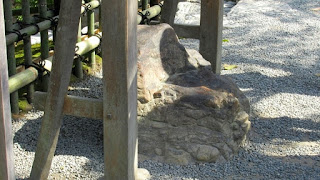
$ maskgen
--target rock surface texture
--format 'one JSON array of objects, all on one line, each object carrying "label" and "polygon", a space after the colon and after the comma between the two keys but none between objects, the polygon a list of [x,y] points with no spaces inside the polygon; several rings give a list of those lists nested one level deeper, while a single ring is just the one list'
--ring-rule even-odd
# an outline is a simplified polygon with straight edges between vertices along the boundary
[{"label": "rock surface texture", "polygon": [[250,109],[248,100],[231,80],[226,77],[213,74],[210,68],[209,62],[203,59],[201,55],[195,50],[186,50],[179,42],[173,29],[166,24],[149,27],[145,26],[138,27],[138,104],[139,126],[139,153],[153,159],[170,163],[183,165],[196,162],[220,162],[228,159],[238,152],[240,146],[246,138],[246,134],[250,128],[249,113]]}]

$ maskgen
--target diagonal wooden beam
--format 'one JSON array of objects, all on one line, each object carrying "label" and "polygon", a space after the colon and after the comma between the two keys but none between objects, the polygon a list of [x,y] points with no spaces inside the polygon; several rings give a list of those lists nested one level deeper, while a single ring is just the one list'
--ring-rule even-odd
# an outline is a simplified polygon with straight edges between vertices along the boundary
[{"label": "diagonal wooden beam", "polygon": [[103,82],[104,86],[103,91],[104,95],[103,102],[104,145],[105,179],[126,179],[130,180],[135,179],[137,167],[137,78],[137,5],[137,1],[133,0],[111,0],[107,1],[102,1],[101,7],[102,27],[103,32],[102,43],[103,73]]},{"label": "diagonal wooden beam", "polygon": [[80,15],[81,1],[77,0],[69,0],[67,1],[61,1],[59,20],[56,34],[55,53],[53,58],[53,62],[46,103],[44,116],[42,122],[34,161],[31,173],[30,179],[47,179],[56,147],[62,121],[64,98],[66,95],[73,63],[74,52],[77,38],[77,31]]},{"label": "diagonal wooden beam", "polygon": [[13,180],[15,179],[14,169],[13,154],[13,145],[12,128],[11,115],[9,95],[8,74],[8,69],[6,49],[5,39],[4,18],[3,5],[3,1],[0,1],[0,43],[0,50],[1,48],[0,55],[0,179],[4,179]]}]

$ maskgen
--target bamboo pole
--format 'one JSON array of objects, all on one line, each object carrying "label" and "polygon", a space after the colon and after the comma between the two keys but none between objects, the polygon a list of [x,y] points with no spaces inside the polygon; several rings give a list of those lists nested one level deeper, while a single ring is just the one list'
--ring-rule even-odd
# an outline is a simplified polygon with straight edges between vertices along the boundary
[{"label": "bamboo pole", "polygon": [[[0,43],[0,50],[1,48],[0,55],[0,179],[7,180],[14,180],[15,178],[13,152],[12,124],[10,110],[9,90],[8,85],[8,70],[7,63],[6,46],[4,43]],[[4,18],[3,5],[3,1],[0,1],[0,42],[4,42],[5,40]]]},{"label": "bamboo pole", "polygon": [[[41,60],[43,60],[49,57],[49,41],[48,30],[44,30],[40,32],[41,38]],[[47,4],[47,0],[39,0],[39,14],[41,19],[45,19],[48,18]],[[43,92],[48,90],[49,76],[47,75],[42,78],[42,84],[41,84]]]},{"label": "bamboo pole", "polygon": [[81,6],[81,14],[85,13],[86,11],[90,11],[95,9],[96,8],[100,6],[100,0],[91,0],[90,2],[86,3]]},{"label": "bamboo pole", "polygon": [[[87,13],[88,23],[88,37],[89,37],[93,36],[95,32],[94,33],[95,27],[95,23],[94,12],[93,10],[89,10]],[[89,57],[88,55],[89,62],[92,68],[95,69],[96,62],[95,55],[95,51],[94,49],[89,52]],[[90,2],[97,1],[95,0],[91,0]]]},{"label": "bamboo pole", "polygon": [[25,70],[15,75],[10,77],[9,80],[9,91],[10,93],[14,92],[23,87],[27,85],[28,85],[36,80],[38,76],[38,71],[34,67],[30,67]]},{"label": "bamboo pole", "polygon": [[[29,36],[37,32],[38,32],[38,29],[36,26],[29,26],[20,30],[19,29],[20,34],[26,34],[24,35]],[[19,40],[19,38],[18,34],[14,33],[9,33],[11,34],[6,35],[6,44],[8,45],[13,43]],[[37,25],[39,28],[39,32],[50,28],[51,26],[51,22],[50,20],[47,20],[37,23]],[[58,16],[56,16],[52,18],[55,19],[60,17]]]},{"label": "bamboo pole", "polygon": [[[16,66],[15,51],[15,47],[13,43],[14,41],[8,43],[8,40],[6,40],[7,49],[7,53],[8,69],[9,76],[15,75],[16,73]],[[10,0],[5,0],[3,1],[4,5],[4,9],[5,25],[5,31],[9,32],[13,30],[12,27],[12,1]],[[10,94],[10,99],[11,109],[12,113],[17,114],[19,113],[18,98],[18,92],[14,92]]]},{"label": "bamboo pole", "polygon": [[[83,78],[83,72],[82,63],[79,55],[78,57],[76,57],[74,61],[75,69],[75,76],[81,79]],[[81,18],[80,16],[78,30],[77,42],[78,42],[77,44],[81,42]],[[76,45],[76,49],[78,46],[79,45]],[[77,52],[77,49],[76,50]]]},{"label": "bamboo pole", "polygon": [[[144,16],[145,15],[147,14],[147,18],[150,19],[154,17],[155,17],[160,14],[161,10],[161,6],[160,5],[157,5],[153,6],[141,12]],[[138,14],[137,19],[137,23],[140,24],[143,19],[141,15]]]},{"label": "bamboo pole", "polygon": [[[27,36],[23,38],[24,52],[25,66],[27,67],[31,65],[32,65],[32,57],[31,44],[31,40],[30,36]],[[30,1],[28,0],[22,0],[22,11],[23,23],[25,24],[29,24],[31,23],[30,6]],[[27,99],[29,103],[33,103],[34,94],[35,88],[34,90],[34,85],[32,82],[31,84],[27,83],[29,84],[27,87]]]},{"label": "bamboo pole", "polygon": [[77,28],[79,24],[81,0],[69,0],[67,1],[61,1],[60,20],[57,29],[57,33],[55,49],[55,53],[53,59],[53,64],[51,76],[50,78],[49,89],[46,103],[45,112],[42,122],[34,161],[30,177],[30,179],[47,179],[56,147],[62,121],[62,117],[64,102],[64,98],[67,93],[67,88],[69,84],[73,62],[69,60],[74,57],[74,49],[77,39]]},{"label": "bamboo pole", "polygon": [[142,0],[142,10],[146,10],[148,7],[148,0]]},{"label": "bamboo pole", "polygon": [[[98,47],[101,41],[97,36],[92,36],[86,40],[79,42],[76,44],[76,49],[75,53],[78,55],[83,55]],[[100,35],[103,33],[100,33],[102,32],[98,33]]]}]

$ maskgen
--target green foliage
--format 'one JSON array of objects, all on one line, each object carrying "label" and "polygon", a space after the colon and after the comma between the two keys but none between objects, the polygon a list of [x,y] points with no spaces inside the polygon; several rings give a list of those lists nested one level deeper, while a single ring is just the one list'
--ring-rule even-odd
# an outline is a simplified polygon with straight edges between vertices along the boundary
[{"label": "green foliage", "polygon": [[227,39],[223,39],[222,42],[229,42],[229,40]]},{"label": "green foliage", "polygon": [[[22,7],[22,0],[17,0],[13,1],[13,9],[21,9]],[[38,7],[38,0],[30,0],[30,7]],[[47,4],[53,4],[54,2],[54,0],[47,0]]]}]

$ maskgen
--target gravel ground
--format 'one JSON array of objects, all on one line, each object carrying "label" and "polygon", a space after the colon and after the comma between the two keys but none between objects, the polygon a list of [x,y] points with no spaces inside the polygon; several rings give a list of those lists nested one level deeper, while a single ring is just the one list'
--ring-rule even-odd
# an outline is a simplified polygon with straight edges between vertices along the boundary
[{"label": "gravel ground", "polygon": [[[223,63],[237,65],[237,68],[230,70],[223,70],[222,74],[231,77],[245,93],[251,102],[251,116],[252,128],[249,138],[237,156],[227,162],[218,164],[210,163],[185,166],[178,166],[155,162],[147,160],[139,162],[139,166],[149,170],[153,179],[275,179],[320,179],[320,78],[316,75],[320,73],[320,13],[310,10],[320,6],[320,0],[242,0],[226,13],[223,35],[229,42],[223,42]],[[55,157],[54,157],[49,179],[100,179],[103,174],[102,121],[65,116]],[[34,155],[41,118],[43,113],[38,111],[28,113],[25,118],[13,121],[16,174],[19,179],[24,179],[29,176]],[[75,84],[70,94],[79,95],[85,94],[90,97],[101,97],[101,85],[96,85],[102,75],[98,73],[96,77],[87,77],[86,81]],[[182,43],[188,48],[198,49],[198,40],[182,39]],[[91,89],[78,87],[96,87]],[[195,24],[197,20],[189,21]]]}]

